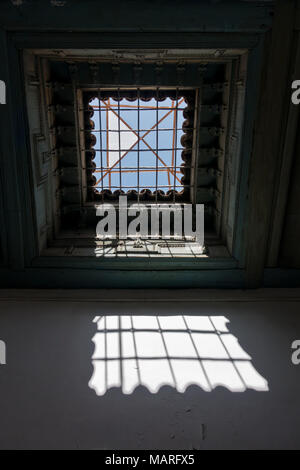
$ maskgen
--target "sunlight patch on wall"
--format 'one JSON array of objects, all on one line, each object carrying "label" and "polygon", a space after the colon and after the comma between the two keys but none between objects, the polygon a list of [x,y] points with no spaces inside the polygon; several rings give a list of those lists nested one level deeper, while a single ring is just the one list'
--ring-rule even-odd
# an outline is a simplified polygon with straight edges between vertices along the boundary
[{"label": "sunlight patch on wall", "polygon": [[218,386],[222,386],[233,392],[243,392],[249,389],[260,391],[268,391],[268,383],[256,370],[251,362],[251,358],[241,347],[237,338],[230,333],[226,325],[229,321],[223,316],[199,316],[180,315],[176,316],[102,316],[95,317],[94,321],[97,325],[97,332],[93,338],[95,349],[92,359],[94,372],[88,386],[96,391],[96,395],[104,395],[106,391],[113,387],[121,388],[124,394],[131,394],[138,385],[145,386],[151,393],[157,393],[162,386],[168,385],[183,393],[189,385],[197,385],[207,392],[211,391]]}]

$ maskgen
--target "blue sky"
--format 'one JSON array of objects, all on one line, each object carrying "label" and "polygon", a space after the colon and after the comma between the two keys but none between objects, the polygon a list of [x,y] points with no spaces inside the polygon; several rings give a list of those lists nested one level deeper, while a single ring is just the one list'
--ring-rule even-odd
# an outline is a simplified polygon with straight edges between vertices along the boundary
[{"label": "blue sky", "polygon": [[[113,192],[120,187],[120,168],[122,188],[126,193],[129,189],[138,189],[138,178],[136,169],[124,174],[123,170],[138,168],[138,149],[139,151],[139,167],[154,167],[153,170],[144,171],[140,169],[139,187],[146,187],[155,186],[156,182],[155,170],[157,163],[157,159],[154,153],[150,150],[149,145],[156,153],[157,145],[157,133],[158,135],[158,154],[165,165],[158,159],[158,168],[172,165],[173,130],[166,130],[174,127],[174,110],[158,124],[158,133],[155,128],[144,137],[145,142],[141,141],[137,144],[137,136],[129,129],[138,130],[138,111],[129,106],[137,105],[137,101],[132,102],[124,99],[120,102],[120,121],[113,111],[106,111],[105,103],[101,100],[101,111],[99,111],[99,101],[96,97],[90,104],[95,108],[93,119],[95,126],[94,130],[97,141],[94,147],[96,151],[95,164],[101,169],[101,152],[102,154],[102,168],[113,167],[110,178],[108,173],[103,178],[103,189],[109,189],[109,181],[111,181],[111,188]],[[140,100],[140,115],[139,120],[140,136],[144,135],[156,123],[157,117],[156,109],[150,109],[157,106],[157,101],[153,99],[147,102]],[[164,101],[158,102],[158,120],[164,117],[170,110],[161,108],[170,108],[176,105],[176,102],[167,97]],[[182,103],[177,112],[177,148],[182,149],[180,139],[183,133],[182,128],[184,103]],[[169,185],[168,171],[158,172],[158,188],[166,192],[170,187],[163,187]],[[182,162],[180,149],[176,151],[176,167],[180,166]],[[118,102],[110,98],[110,104],[118,115]],[[118,159],[133,145],[135,146],[122,158],[121,162],[117,163]],[[96,174],[97,180],[108,171],[106,170],[100,171]],[[174,174],[170,174],[170,182],[172,189],[174,186]],[[180,191],[182,187],[179,181],[176,180],[176,190]],[[108,128],[108,153],[107,151],[106,132]],[[100,191],[102,188],[102,182],[98,182],[97,186]],[[100,117],[102,133],[98,132],[100,128]],[[117,131],[121,129],[120,138]],[[179,180],[182,175],[177,173]],[[126,122],[127,126],[122,120]]]}]

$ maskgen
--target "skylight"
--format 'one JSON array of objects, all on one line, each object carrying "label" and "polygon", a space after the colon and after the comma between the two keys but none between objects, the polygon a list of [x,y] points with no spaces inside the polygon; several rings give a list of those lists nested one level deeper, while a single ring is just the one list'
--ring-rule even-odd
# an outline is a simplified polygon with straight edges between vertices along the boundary
[{"label": "skylight", "polygon": [[180,140],[184,133],[183,128],[184,117],[183,112],[186,107],[185,99],[181,97],[174,98],[166,97],[160,101],[152,97],[146,100],[139,97],[135,100],[124,98],[108,97],[102,98],[98,96],[92,98],[89,103],[93,111],[92,119],[93,123],[92,133],[96,139],[93,149],[95,153],[93,160],[94,189],[100,193],[104,191],[129,193],[134,192],[140,194],[148,190],[154,195],[157,191],[167,195],[170,191],[178,193],[184,190],[182,165],[184,164],[182,157],[183,146]]}]

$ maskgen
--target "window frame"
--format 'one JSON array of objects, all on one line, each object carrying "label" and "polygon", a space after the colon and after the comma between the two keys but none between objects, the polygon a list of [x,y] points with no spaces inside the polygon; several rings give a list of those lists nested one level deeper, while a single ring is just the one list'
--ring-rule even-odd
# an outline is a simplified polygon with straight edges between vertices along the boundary
[{"label": "window frame", "polygon": [[[237,267],[237,261],[234,256],[230,260],[221,258],[216,260],[217,259],[212,259],[208,260],[207,259],[208,263],[205,262],[197,265],[197,269],[205,269],[209,266],[212,270],[217,266],[221,266],[225,267],[226,266],[229,268],[234,266]],[[248,54],[247,49],[239,50],[235,50],[232,57],[232,48],[228,55],[228,61],[236,60],[237,58],[242,57],[246,58]],[[192,268],[193,264],[189,262],[186,265],[187,269],[188,267]],[[49,263],[49,259],[46,257],[44,261],[47,265]],[[49,53],[54,52],[48,50],[45,56],[49,57]],[[251,111],[253,114],[253,106]],[[154,270],[156,265],[153,265]],[[237,214],[235,214],[235,221]],[[117,270],[117,263],[115,266]],[[52,258],[53,262],[55,260]],[[254,54],[251,55],[254,57]],[[239,189],[239,187],[235,189]],[[249,115],[248,118],[249,121]],[[90,259],[89,262],[90,265]],[[199,54],[199,49],[198,52]],[[252,61],[253,63],[253,58]],[[251,123],[251,118],[250,121]],[[75,263],[76,265],[76,260]],[[104,264],[103,267],[104,269]],[[196,269],[196,264],[195,267]]]},{"label": "window frame", "polygon": [[[195,188],[191,185],[194,180],[195,164],[197,160],[197,150],[195,145],[197,130],[196,114],[197,110],[196,105],[199,89],[187,87],[170,88],[164,87],[133,87],[124,86],[114,89],[105,87],[99,88],[95,91],[82,89],[80,93],[81,94],[80,101],[83,105],[83,109],[86,110],[88,105],[89,100],[93,97],[99,98],[99,92],[106,96],[126,98],[126,96],[132,100],[133,96],[137,96],[137,90],[140,90],[140,99],[147,102],[150,97],[155,99],[157,98],[170,97],[174,100],[184,98],[186,103],[184,111],[186,112],[183,130],[184,139],[183,148],[180,152],[183,163],[181,164],[183,184],[188,185],[180,192],[172,190],[164,193],[158,191],[156,195],[153,190],[139,191],[141,192],[133,191],[124,192],[117,190],[111,193],[105,191],[103,195],[101,191],[98,195],[89,195],[85,194],[86,201],[107,202],[116,202],[120,194],[126,194],[129,201],[141,201],[149,203],[162,203],[193,202]],[[92,165],[93,141],[93,130],[92,125],[87,124],[85,128],[88,131],[83,137],[81,132],[80,140],[85,149],[92,150],[89,159],[83,151],[81,155],[83,166],[87,166]],[[87,110],[84,122],[87,123],[92,116]],[[87,172],[86,181],[93,176]],[[155,151],[159,151],[158,147]]]}]

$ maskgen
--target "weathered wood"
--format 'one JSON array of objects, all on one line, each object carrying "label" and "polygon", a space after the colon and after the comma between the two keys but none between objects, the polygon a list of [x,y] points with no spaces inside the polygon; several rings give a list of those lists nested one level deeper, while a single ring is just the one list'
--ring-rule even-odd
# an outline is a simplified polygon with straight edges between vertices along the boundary
[{"label": "weathered wood", "polygon": [[[272,217],[271,231],[269,243],[269,251],[267,264],[269,267],[277,265],[279,251],[281,247],[281,241],[284,229],[284,225],[286,213],[291,206],[292,200],[288,204],[291,178],[291,172],[293,163],[293,159],[299,157],[299,149],[295,151],[295,147],[297,132],[299,135],[299,118],[300,106],[296,106],[289,100],[288,116],[285,131],[283,135],[282,156],[279,163],[280,165],[278,179],[278,185],[276,185],[274,203]],[[296,33],[294,43],[295,47],[293,47],[294,54],[291,59],[292,65],[290,80],[286,83],[291,95],[290,85],[292,81],[300,77],[300,33]],[[300,204],[300,194],[294,193],[295,201],[298,201],[297,207]],[[297,212],[299,223],[300,221],[299,206]],[[296,181],[293,177],[294,185],[296,185]],[[288,239],[286,242],[289,245]]]},{"label": "weathered wood", "polygon": [[[298,121],[298,131],[296,147],[293,153],[294,157],[290,181],[288,188],[289,189],[287,201],[282,235],[280,247],[278,263],[280,267],[295,268],[300,268],[300,212],[299,208],[300,200],[300,121]],[[299,286],[300,284],[300,277],[299,279]]]},{"label": "weathered wood", "polygon": [[215,3],[215,2],[188,0],[167,0],[163,2],[159,0],[154,0],[150,2],[113,0],[109,2],[89,0],[68,0],[60,3],[61,7],[54,6],[55,2],[48,0],[19,0],[14,7],[12,0],[1,1],[1,14],[0,23],[11,30],[16,29],[55,31],[61,30],[78,31],[90,30],[97,31],[136,31],[140,32],[151,31],[214,31],[261,32],[269,27],[272,19],[270,15],[273,2],[265,2],[259,1],[243,2],[236,0]]},{"label": "weathered wood", "polygon": [[0,151],[1,173],[1,188],[3,203],[3,211],[1,219],[1,237],[4,250],[4,263],[18,269],[24,267],[24,246],[22,220],[22,212],[20,202],[20,195],[18,189],[17,166],[17,162],[15,150],[15,143],[12,137],[13,118],[12,111],[12,102],[13,90],[11,84],[8,62],[7,37],[4,30],[0,30],[0,49],[1,79],[6,83],[6,104],[0,105]]},{"label": "weathered wood", "polygon": [[99,271],[96,269],[84,269],[84,275],[82,270],[67,268],[63,269],[35,268],[29,268],[22,272],[5,271],[0,269],[0,276],[2,288],[7,287],[22,288],[76,288],[115,288],[129,289],[169,288],[176,289],[180,288],[185,289],[200,287],[217,288],[243,288],[245,285],[245,274],[243,270],[234,269],[222,270],[200,270],[196,271],[186,270],[175,270],[171,269],[162,271],[148,270],[141,271],[135,270],[109,270]]},{"label": "weathered wood", "polygon": [[293,36],[293,31],[295,4],[294,0],[278,0],[276,5],[274,21],[270,39],[266,41],[265,64],[261,87],[261,96],[259,104],[257,121],[255,126],[253,147],[249,181],[249,216],[247,228],[246,278],[248,287],[257,287],[262,283],[264,266],[266,261],[268,242],[269,229],[271,221],[273,197],[282,131],[282,116],[289,96],[287,95],[290,54]]}]

